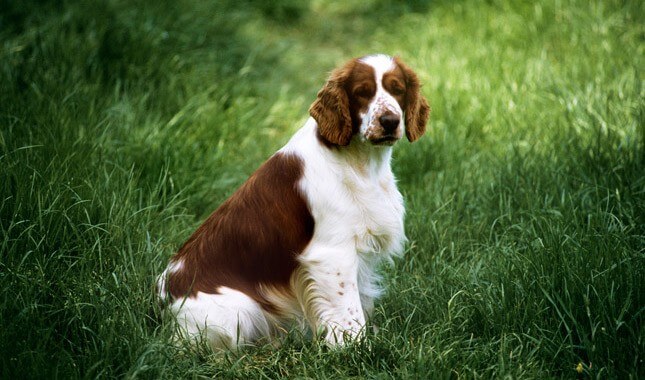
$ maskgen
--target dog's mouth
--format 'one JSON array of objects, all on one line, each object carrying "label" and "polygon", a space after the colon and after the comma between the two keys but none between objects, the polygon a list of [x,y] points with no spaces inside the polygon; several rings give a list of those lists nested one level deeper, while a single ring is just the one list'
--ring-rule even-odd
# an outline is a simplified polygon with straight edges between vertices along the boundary
[{"label": "dog's mouth", "polygon": [[378,138],[372,139],[371,140],[372,144],[377,145],[392,145],[396,143],[399,139],[397,136],[391,135],[387,135],[389,136],[383,136]]}]

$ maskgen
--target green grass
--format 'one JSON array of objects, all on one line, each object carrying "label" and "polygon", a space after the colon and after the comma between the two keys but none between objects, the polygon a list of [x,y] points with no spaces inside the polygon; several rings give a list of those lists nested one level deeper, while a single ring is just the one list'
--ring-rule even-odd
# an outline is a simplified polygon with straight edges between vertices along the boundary
[{"label": "green grass", "polygon": [[[270,6],[260,1],[88,1],[5,1],[0,16],[0,378],[188,377],[243,378],[643,378],[645,287],[645,103],[643,90],[645,7],[642,2],[550,0],[535,4],[511,1],[362,1],[334,2],[285,0]],[[407,205],[406,229],[410,241],[405,258],[384,269],[387,294],[378,304],[373,320],[381,329],[345,350],[331,350],[294,332],[277,351],[266,345],[220,356],[202,348],[187,352],[170,345],[169,317],[155,304],[153,283],[171,255],[209,213],[304,122],[308,107],[329,71],[347,58],[373,52],[397,54],[418,72],[433,110],[428,134],[419,143],[397,145],[393,164]]]}]

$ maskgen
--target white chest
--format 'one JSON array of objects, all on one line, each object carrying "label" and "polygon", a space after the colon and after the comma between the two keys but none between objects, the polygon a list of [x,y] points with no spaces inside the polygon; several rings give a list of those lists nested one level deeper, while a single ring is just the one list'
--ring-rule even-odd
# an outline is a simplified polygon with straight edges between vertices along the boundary
[{"label": "white chest", "polygon": [[402,196],[397,189],[392,175],[367,178],[348,173],[340,174],[335,177],[311,176],[303,183],[315,224],[314,241],[327,246],[349,246],[357,252],[363,254],[389,255],[401,253],[405,239],[403,222],[404,216],[404,209]]},{"label": "white chest", "polygon": [[352,203],[349,222],[352,227],[351,231],[357,252],[362,253],[389,254],[399,252],[404,238],[404,229],[403,224],[404,210],[402,197],[395,185],[393,178],[387,178],[374,181],[353,181],[345,184],[351,197],[348,201]]}]

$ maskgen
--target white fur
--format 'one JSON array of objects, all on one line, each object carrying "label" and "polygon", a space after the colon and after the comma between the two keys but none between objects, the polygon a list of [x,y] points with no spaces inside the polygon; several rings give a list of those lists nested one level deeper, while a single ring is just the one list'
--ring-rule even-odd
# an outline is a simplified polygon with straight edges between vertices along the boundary
[{"label": "white fur", "polygon": [[169,297],[167,286],[167,279],[168,275],[173,273],[183,268],[183,261],[177,261],[175,262],[171,262],[161,275],[157,278],[157,289],[160,299],[164,302],[168,301]]},{"label": "white fur", "polygon": [[298,259],[310,284],[310,288],[301,303],[304,307],[303,312],[315,332],[325,327],[327,341],[332,344],[343,343],[345,336],[354,337],[361,335],[367,317],[373,308],[373,300],[380,295],[379,278],[375,271],[377,263],[402,253],[405,240],[403,223],[404,209],[402,197],[396,187],[395,180],[390,167],[391,146],[375,146],[363,141],[360,136],[354,137],[349,146],[338,149],[327,149],[316,139],[316,121],[311,117],[305,125],[281,151],[300,155],[305,163],[304,175],[299,185],[306,198],[315,221],[315,229],[312,241]]},{"label": "white fur", "polygon": [[[280,330],[285,320],[306,320],[314,332],[324,331],[326,341],[333,346],[361,336],[367,319],[373,308],[374,299],[380,295],[379,278],[375,270],[379,263],[403,252],[405,240],[403,220],[404,212],[403,199],[397,188],[390,164],[392,148],[386,145],[373,145],[367,139],[378,117],[385,109],[400,116],[399,138],[402,134],[403,124],[402,111],[396,100],[383,89],[380,78],[393,64],[391,57],[378,55],[365,58],[364,62],[374,67],[378,90],[364,118],[359,132],[346,147],[327,148],[316,137],[317,123],[310,117],[305,124],[280,151],[298,155],[304,164],[304,173],[298,185],[304,196],[315,222],[314,234],[309,244],[298,257],[300,266],[291,278],[293,296],[268,287],[262,288],[265,296],[279,309],[279,313],[268,313],[249,297],[239,291],[221,287],[218,294],[198,293],[197,297],[177,300],[170,306],[177,316],[182,333],[191,338],[203,336],[215,347],[233,347],[264,337],[273,335]],[[162,277],[159,288],[165,292],[165,284]],[[167,268],[166,273],[179,268]]]},{"label": "white fur", "polygon": [[262,308],[253,300],[242,292],[225,287],[220,287],[217,294],[209,294],[198,292],[196,296],[175,301],[171,305],[171,309],[176,317],[181,336],[190,339],[205,339],[214,348],[235,348],[271,334],[269,324],[263,313]]}]

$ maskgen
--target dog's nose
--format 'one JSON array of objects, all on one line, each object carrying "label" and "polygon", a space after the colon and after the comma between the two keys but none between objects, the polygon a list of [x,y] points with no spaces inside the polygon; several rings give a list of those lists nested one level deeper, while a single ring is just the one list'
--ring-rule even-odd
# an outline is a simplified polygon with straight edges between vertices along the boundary
[{"label": "dog's nose", "polygon": [[400,121],[400,118],[396,115],[389,113],[379,117],[379,122],[385,132],[390,133],[394,132],[398,126]]}]

